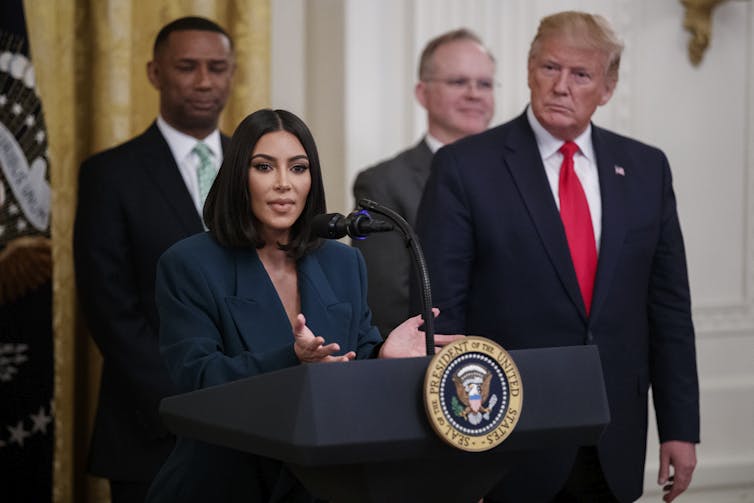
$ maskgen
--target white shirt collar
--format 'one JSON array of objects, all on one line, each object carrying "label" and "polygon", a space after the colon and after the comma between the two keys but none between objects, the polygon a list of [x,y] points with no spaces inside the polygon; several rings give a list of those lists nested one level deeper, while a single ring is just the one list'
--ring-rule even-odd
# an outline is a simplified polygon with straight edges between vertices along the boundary
[{"label": "white shirt collar", "polygon": [[[530,104],[526,112],[528,121],[534,133],[539,150],[542,158],[546,159],[557,153],[564,142],[564,140],[557,138],[551,134],[543,127],[534,114]],[[586,129],[578,137],[573,140],[579,147],[581,154],[592,162],[596,164],[596,161],[591,140],[591,122]]]},{"label": "white shirt collar", "polygon": [[169,124],[159,115],[156,120],[157,126],[167,142],[176,161],[180,162],[186,159],[191,155],[194,147],[198,141],[202,141],[208,146],[217,162],[217,167],[219,167],[223,157],[220,134],[217,128],[205,138],[201,140],[199,140],[176,129]]},{"label": "white shirt collar", "polygon": [[425,137],[425,141],[430,150],[434,154],[440,148],[444,145],[441,141],[436,138],[429,133],[427,133]]}]

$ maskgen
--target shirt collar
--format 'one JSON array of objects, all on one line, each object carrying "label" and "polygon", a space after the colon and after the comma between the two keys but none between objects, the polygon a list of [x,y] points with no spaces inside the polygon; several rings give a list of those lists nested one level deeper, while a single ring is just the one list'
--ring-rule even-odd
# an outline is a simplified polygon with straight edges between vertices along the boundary
[{"label": "shirt collar", "polygon": [[[542,158],[546,159],[558,152],[558,151],[565,141],[557,138],[551,134],[543,127],[534,114],[530,104],[526,111],[528,121],[534,133],[539,150]],[[578,137],[573,140],[579,147],[581,154],[591,161],[596,163],[591,138],[591,122],[586,129]]]},{"label": "shirt collar", "polygon": [[156,121],[158,127],[168,144],[175,159],[180,162],[188,158],[197,142],[201,141],[207,145],[218,162],[218,167],[222,157],[222,151],[220,134],[217,128],[205,138],[201,140],[199,140],[176,129],[169,124],[159,115]]},{"label": "shirt collar", "polygon": [[425,142],[430,150],[433,154],[440,148],[444,145],[441,141],[436,138],[429,133],[427,133],[425,137]]}]

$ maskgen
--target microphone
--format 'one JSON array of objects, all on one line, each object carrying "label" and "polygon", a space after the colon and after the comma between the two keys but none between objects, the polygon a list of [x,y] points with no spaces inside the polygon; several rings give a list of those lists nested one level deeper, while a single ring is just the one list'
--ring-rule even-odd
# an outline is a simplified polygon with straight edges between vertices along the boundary
[{"label": "microphone", "polygon": [[322,214],[315,216],[312,221],[312,233],[319,237],[329,239],[339,239],[347,235],[354,239],[365,239],[368,234],[379,232],[385,232],[393,230],[394,226],[388,222],[373,219],[366,210],[361,210],[355,211],[346,216],[338,213]]}]

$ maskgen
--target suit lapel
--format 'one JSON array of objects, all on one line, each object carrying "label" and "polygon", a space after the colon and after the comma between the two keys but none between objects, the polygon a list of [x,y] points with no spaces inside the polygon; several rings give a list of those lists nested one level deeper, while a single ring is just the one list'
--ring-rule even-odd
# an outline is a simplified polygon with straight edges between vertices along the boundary
[{"label": "suit lapel", "polygon": [[220,135],[221,139],[221,146],[224,154],[228,151],[230,144],[230,138],[227,136],[221,133]]},{"label": "suit lapel", "polygon": [[143,150],[141,154],[144,163],[143,168],[148,175],[158,187],[165,199],[174,211],[176,218],[189,234],[197,233],[203,230],[202,223],[171,151],[167,143],[157,127],[156,123],[153,123],[143,136],[144,140]]},{"label": "suit lapel", "polygon": [[504,160],[533,221],[534,225],[558,276],[571,301],[578,307],[582,316],[586,319],[585,309],[570,255],[563,226],[545,172],[534,134],[529,125],[525,113],[518,118],[507,139]]},{"label": "suit lapel", "polygon": [[[293,341],[292,329],[283,305],[266,270],[254,249],[237,249],[234,254],[236,263],[236,296],[226,300],[229,304],[240,336],[243,340],[247,350],[261,352],[279,347]],[[281,340],[280,334],[290,333],[290,340]]]},{"label": "suit lapel", "polygon": [[625,236],[627,228],[625,202],[625,177],[630,175],[627,164],[619,157],[619,150],[615,145],[611,145],[603,130],[593,126],[592,139],[598,167],[602,206],[601,238],[591,315],[590,319],[595,319],[605,301]]},{"label": "suit lapel", "polygon": [[405,213],[404,218],[413,225],[416,221],[416,216],[420,200],[416,195],[421,196],[430,173],[431,162],[433,155],[424,138],[415,147],[408,152],[408,163],[406,171],[407,175],[404,196],[401,198],[405,200],[404,209]]},{"label": "suit lapel", "polygon": [[339,300],[332,288],[315,251],[302,258],[299,264],[299,286],[302,306],[302,310],[307,319],[307,324],[314,334],[324,337],[327,343],[332,342],[339,342],[342,348],[348,337],[352,315],[352,307],[350,303]]},{"label": "suit lapel", "polygon": [[[292,329],[283,305],[256,251],[247,249],[236,251],[236,297],[228,299],[239,334],[243,337],[245,348],[272,349],[293,341]],[[314,252],[303,257],[298,264],[298,280],[302,311],[306,317],[307,325],[314,334],[323,336],[327,343],[336,341],[342,343],[348,339],[351,316],[351,304],[338,300]],[[291,333],[291,341],[281,340],[281,334]]]},{"label": "suit lapel", "polygon": [[410,163],[409,168],[411,171],[415,184],[422,189],[426,181],[429,176],[431,163],[433,154],[427,145],[426,140],[423,138],[409,153],[409,157]]}]

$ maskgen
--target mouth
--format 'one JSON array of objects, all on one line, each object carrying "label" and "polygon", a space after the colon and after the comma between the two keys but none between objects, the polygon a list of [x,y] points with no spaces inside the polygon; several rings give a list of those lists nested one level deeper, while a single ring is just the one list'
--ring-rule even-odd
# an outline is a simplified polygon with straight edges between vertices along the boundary
[{"label": "mouth", "polygon": [[572,112],[571,108],[564,105],[553,103],[549,103],[545,105],[546,109],[552,112],[561,113],[572,113]]},{"label": "mouth", "polygon": [[295,204],[294,200],[288,199],[277,199],[279,200],[274,200],[267,203],[270,208],[279,213],[284,213],[290,210]]},{"label": "mouth", "polygon": [[479,117],[483,117],[486,115],[486,111],[484,109],[472,108],[465,108],[460,110],[461,114],[465,115],[466,116]]},{"label": "mouth", "polygon": [[189,105],[193,108],[199,110],[205,111],[212,110],[216,108],[215,99],[193,99],[188,101]]}]

